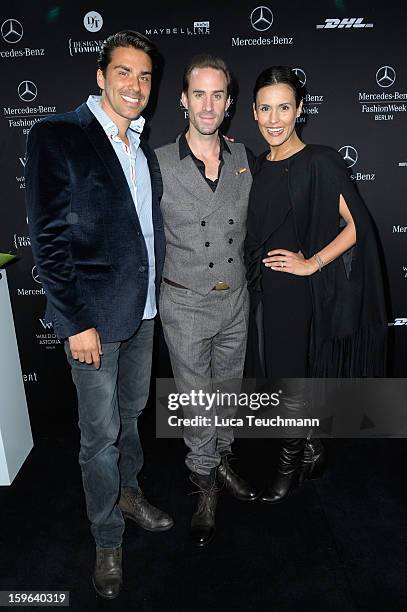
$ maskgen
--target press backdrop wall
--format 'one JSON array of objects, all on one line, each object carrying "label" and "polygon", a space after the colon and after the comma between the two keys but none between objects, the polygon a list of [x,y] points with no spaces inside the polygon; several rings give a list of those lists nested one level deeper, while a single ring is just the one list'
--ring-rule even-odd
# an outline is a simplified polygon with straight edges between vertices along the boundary
[{"label": "press backdrop wall", "polygon": [[[163,6],[153,2],[138,3],[97,0],[90,2],[36,2],[15,2],[0,10],[0,45],[1,95],[0,148],[1,181],[0,249],[17,251],[19,262],[8,269],[9,283],[32,422],[56,424],[73,415],[74,393],[61,345],[43,318],[45,297],[33,263],[24,203],[25,142],[30,126],[44,116],[74,109],[91,94],[98,93],[95,77],[97,52],[103,38],[116,31],[128,28],[147,34],[158,46],[165,61],[161,78],[147,114],[149,141],[155,147],[171,141],[186,124],[186,114],[180,103],[181,77],[185,62],[196,53],[208,51],[224,57],[237,80],[230,115],[225,123],[227,133],[259,153],[265,148],[252,116],[251,94],[255,76],[270,64],[291,65],[305,83],[307,103],[300,125],[304,142],[328,144],[341,151],[360,192],[375,219],[382,243],[388,276],[392,308],[389,318],[391,340],[392,376],[405,376],[407,368],[407,207],[407,64],[405,60],[405,36],[407,9],[399,2],[294,1],[260,0],[249,2],[168,2]],[[158,356],[158,370],[165,365],[166,356],[161,346]]]}]

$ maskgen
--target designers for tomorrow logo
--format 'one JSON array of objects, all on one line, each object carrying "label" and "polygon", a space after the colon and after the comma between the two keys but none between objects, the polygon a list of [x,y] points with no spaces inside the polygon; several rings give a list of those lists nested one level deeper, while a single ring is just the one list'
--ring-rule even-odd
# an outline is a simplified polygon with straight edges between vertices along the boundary
[{"label": "designers for tomorrow logo", "polygon": [[99,12],[94,11],[90,11],[85,15],[83,20],[84,26],[89,32],[96,32],[100,30],[103,26],[103,19]]},{"label": "designers for tomorrow logo", "polygon": [[376,81],[379,86],[385,88],[389,87],[395,82],[396,78],[396,74],[395,69],[390,66],[386,65],[379,68],[376,73]]},{"label": "designers for tomorrow logo", "polygon": [[6,43],[12,44],[16,44],[22,39],[23,35],[23,26],[18,20],[14,19],[7,19],[2,23],[1,28],[1,34]]},{"label": "designers for tomorrow logo", "polygon": [[347,167],[349,168],[353,167],[356,163],[358,159],[358,153],[356,149],[352,146],[348,145],[345,145],[339,149],[339,153],[340,153],[345,162]]},{"label": "designers for tomorrow logo", "polygon": [[27,102],[32,102],[37,96],[38,91],[35,83],[31,81],[25,80],[20,83],[17,90],[19,96],[22,101]]},{"label": "designers for tomorrow logo", "polygon": [[250,16],[250,21],[253,28],[258,31],[265,31],[269,29],[273,23],[273,14],[270,8],[266,6],[260,6],[255,8],[252,12]]}]

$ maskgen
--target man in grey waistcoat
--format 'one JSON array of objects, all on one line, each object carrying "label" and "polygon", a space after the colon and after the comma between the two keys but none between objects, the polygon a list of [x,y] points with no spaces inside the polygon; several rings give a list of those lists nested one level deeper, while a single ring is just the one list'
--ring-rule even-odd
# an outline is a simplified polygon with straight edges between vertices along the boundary
[{"label": "man in grey waistcoat", "polygon": [[[182,104],[188,110],[189,124],[185,132],[177,137],[176,142],[160,148],[156,151],[162,174],[164,191],[161,203],[167,246],[160,296],[160,315],[177,387],[180,393],[196,391],[238,390],[243,374],[248,322],[248,297],[243,259],[243,243],[246,232],[246,215],[252,176],[253,155],[242,144],[227,142],[218,131],[231,101],[230,97],[231,77],[224,61],[211,55],[206,54],[194,57],[185,69],[183,81]],[[184,427],[184,441],[189,448],[186,463],[199,496],[191,524],[191,535],[195,545],[204,546],[213,538],[215,529],[215,513],[218,495],[222,485],[239,500],[255,500],[256,494],[243,479],[231,470],[229,463],[233,433],[232,427],[215,427],[214,418],[209,426]],[[205,415],[204,407],[188,405],[187,416]],[[217,407],[219,416],[225,411]]]}]

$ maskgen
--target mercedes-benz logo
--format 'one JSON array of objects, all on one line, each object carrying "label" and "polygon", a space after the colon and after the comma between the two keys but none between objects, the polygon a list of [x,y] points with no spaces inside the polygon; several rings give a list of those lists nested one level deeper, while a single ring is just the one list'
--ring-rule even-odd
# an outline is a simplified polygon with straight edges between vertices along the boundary
[{"label": "mercedes-benz logo", "polygon": [[301,68],[293,68],[292,70],[297,76],[302,86],[304,86],[306,82],[307,79],[306,74]]},{"label": "mercedes-benz logo", "polygon": [[379,68],[376,73],[376,81],[379,86],[384,87],[389,87],[395,82],[396,78],[396,73],[394,69],[390,66],[385,65]]},{"label": "mercedes-benz logo", "polygon": [[36,265],[32,269],[32,277],[35,282],[39,284],[41,284],[41,281],[39,277],[39,276]]},{"label": "mercedes-benz logo", "polygon": [[21,100],[25,102],[29,102],[34,101],[37,96],[38,91],[36,85],[31,81],[26,80],[21,82],[18,86],[18,94]]},{"label": "mercedes-benz logo", "polygon": [[1,28],[1,34],[3,38],[7,43],[12,44],[16,44],[22,39],[23,35],[23,27],[21,23],[17,20],[13,19],[7,19],[2,23]]},{"label": "mercedes-benz logo", "polygon": [[265,31],[269,29],[273,23],[273,14],[271,10],[266,6],[259,6],[254,9],[251,14],[250,17],[251,24],[254,29],[258,31]]},{"label": "mercedes-benz logo", "polygon": [[352,146],[348,145],[344,145],[346,146],[341,147],[338,152],[340,153],[345,162],[347,167],[349,168],[353,167],[356,163],[358,159],[358,153],[356,149]]}]

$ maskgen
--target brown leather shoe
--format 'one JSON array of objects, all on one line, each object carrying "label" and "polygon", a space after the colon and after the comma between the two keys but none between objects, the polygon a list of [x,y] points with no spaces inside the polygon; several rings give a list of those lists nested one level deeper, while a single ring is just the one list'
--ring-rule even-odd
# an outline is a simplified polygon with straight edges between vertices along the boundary
[{"label": "brown leather shoe", "polygon": [[148,502],[140,488],[135,494],[131,489],[124,487],[121,491],[121,496],[118,504],[125,518],[131,519],[144,529],[148,531],[164,531],[168,530],[173,526],[174,521],[168,514],[152,505]]},{"label": "brown leather shoe", "polygon": [[122,549],[121,546],[117,548],[104,548],[96,547],[96,561],[92,579],[93,585],[98,595],[105,599],[114,599],[119,595],[122,584]]}]

